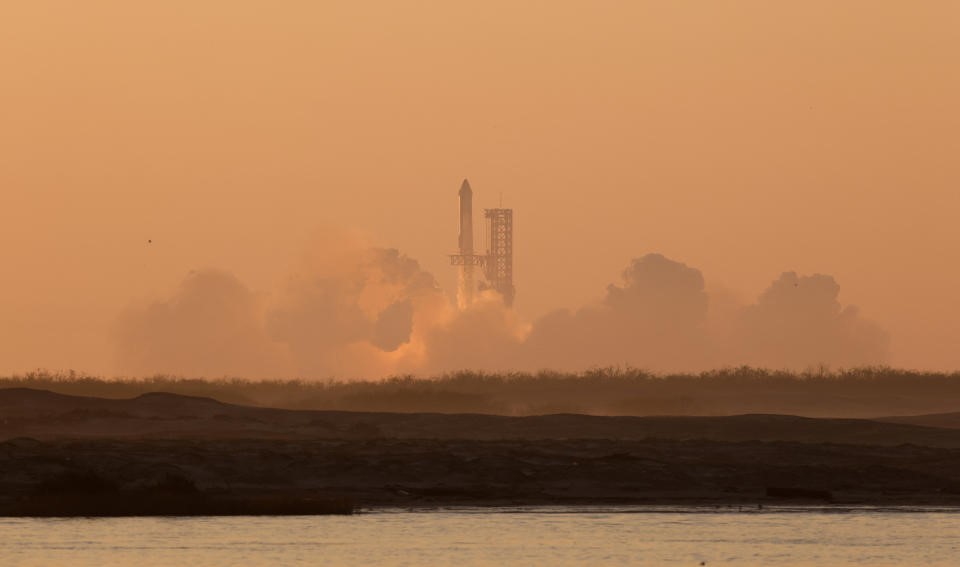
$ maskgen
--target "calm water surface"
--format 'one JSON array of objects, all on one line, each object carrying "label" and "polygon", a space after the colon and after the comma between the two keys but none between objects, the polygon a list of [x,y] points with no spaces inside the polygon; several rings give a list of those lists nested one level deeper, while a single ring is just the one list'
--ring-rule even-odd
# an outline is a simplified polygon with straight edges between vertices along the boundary
[{"label": "calm water surface", "polygon": [[0,519],[0,566],[66,565],[75,566],[133,565],[143,566],[274,565],[558,565],[699,565],[703,561],[710,565],[960,565],[960,511],[937,509],[855,509],[779,508],[745,511],[680,508],[639,509],[621,508],[592,509],[535,508],[502,510],[455,509],[423,512],[382,511],[347,517],[64,519]]}]

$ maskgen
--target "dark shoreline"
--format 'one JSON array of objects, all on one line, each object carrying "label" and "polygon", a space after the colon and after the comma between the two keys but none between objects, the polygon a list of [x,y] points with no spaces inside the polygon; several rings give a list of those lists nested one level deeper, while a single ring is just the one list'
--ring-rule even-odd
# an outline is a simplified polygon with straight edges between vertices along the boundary
[{"label": "dark shoreline", "polygon": [[766,502],[759,504],[747,504],[666,501],[657,503],[568,503],[506,504],[490,503],[400,506],[396,505],[375,505],[356,507],[349,503],[342,507],[340,503],[333,502],[333,507],[316,507],[302,506],[280,510],[267,507],[250,506],[242,502],[230,502],[226,508],[184,511],[171,510],[160,512],[145,510],[133,510],[118,514],[109,510],[86,511],[52,510],[43,513],[3,512],[0,518],[38,519],[159,518],[267,517],[360,516],[371,514],[414,513],[420,514],[443,513],[494,513],[506,515],[517,514],[719,514],[960,514],[960,503],[947,505],[919,502],[878,505],[845,503],[817,504],[806,502]]},{"label": "dark shoreline", "polygon": [[572,504],[557,505],[541,504],[516,506],[500,505],[465,505],[410,507],[388,506],[368,506],[355,509],[355,515],[403,513],[484,513],[495,512],[504,514],[549,513],[561,514],[574,513],[592,514],[599,513],[648,514],[725,514],[734,513],[755,514],[759,513],[790,514],[818,513],[831,514],[862,513],[888,513],[921,514],[931,513],[960,514],[960,504],[949,505],[909,504],[885,505],[843,504],[777,503],[754,505],[677,503],[642,504]]},{"label": "dark shoreline", "polygon": [[[450,506],[486,508],[536,506],[682,506],[755,508],[776,505],[819,506],[841,508],[853,506],[960,506],[960,450],[911,446],[886,447],[774,442],[738,442],[651,440],[511,440],[507,441],[370,439],[366,440],[50,440],[45,442],[21,439],[0,443],[0,516],[143,515],[215,515],[348,513],[355,509],[437,509]],[[59,479],[80,474],[98,478],[93,484],[73,481],[73,488],[58,486]],[[158,513],[150,506],[165,505]]]},{"label": "dark shoreline", "polygon": [[32,390],[0,390],[0,465],[0,516],[279,514],[349,513],[356,509],[405,508],[555,506],[656,506],[751,507],[775,505],[876,506],[960,506],[960,430],[856,419],[815,419],[778,415],[751,415],[720,417],[605,417],[563,414],[516,418],[473,414],[404,414],[275,410],[223,404],[215,400],[158,393],[127,400],[71,397]]}]

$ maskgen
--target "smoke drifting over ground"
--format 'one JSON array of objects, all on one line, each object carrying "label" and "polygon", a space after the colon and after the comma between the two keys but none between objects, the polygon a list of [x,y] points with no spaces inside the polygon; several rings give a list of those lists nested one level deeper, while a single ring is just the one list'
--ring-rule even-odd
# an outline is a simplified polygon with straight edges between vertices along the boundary
[{"label": "smoke drifting over ground", "polygon": [[423,374],[457,370],[582,370],[593,366],[628,365],[658,371],[697,371],[719,366],[748,364],[776,368],[800,369],[816,365],[845,366],[885,363],[889,341],[884,331],[838,301],[839,286],[831,276],[784,273],[750,305],[738,305],[723,293],[709,294],[701,271],[654,253],[632,260],[622,274],[621,283],[609,285],[601,301],[575,310],[557,310],[529,324],[505,307],[494,291],[483,292],[471,308],[459,312],[430,275],[400,251],[369,246],[355,239],[326,234],[273,294],[256,294],[231,274],[210,270],[191,273],[171,298],[127,311],[119,327],[119,358],[123,372],[138,375],[163,373],[208,376],[339,378],[373,378],[402,373]]},{"label": "smoke drifting over ground", "polygon": [[704,279],[699,271],[655,253],[633,260],[622,275],[623,284],[608,286],[606,295],[600,304],[585,307],[573,313],[562,310],[549,314],[535,323],[525,349],[526,363],[539,367],[562,368],[580,368],[618,364],[671,369],[704,367],[709,358],[709,347],[704,331],[709,299],[704,290]]},{"label": "smoke drifting over ground", "polygon": [[208,376],[234,375],[239,376],[263,376],[275,373],[285,374],[290,372],[288,350],[285,344],[270,339],[264,327],[264,298],[251,292],[234,275],[214,270],[206,270],[189,274],[171,298],[139,309],[130,309],[121,317],[118,334],[119,362],[124,371],[138,375],[161,373]]},{"label": "smoke drifting over ground", "polygon": [[380,375],[418,366],[422,357],[424,331],[449,314],[450,309],[432,275],[420,269],[418,263],[395,250],[369,247],[353,241],[337,243],[342,253],[332,254],[315,253],[307,255],[299,269],[289,278],[266,313],[265,326],[270,338],[289,346],[292,364],[297,374],[303,376],[354,375]]},{"label": "smoke drifting over ground", "polygon": [[886,360],[888,346],[887,334],[875,324],[860,317],[858,310],[855,306],[842,307],[838,300],[839,286],[830,275],[799,276],[792,271],[783,274],[762,293],[755,304],[741,310],[734,346],[736,358],[757,366],[797,368],[817,361],[838,366],[872,365]]}]

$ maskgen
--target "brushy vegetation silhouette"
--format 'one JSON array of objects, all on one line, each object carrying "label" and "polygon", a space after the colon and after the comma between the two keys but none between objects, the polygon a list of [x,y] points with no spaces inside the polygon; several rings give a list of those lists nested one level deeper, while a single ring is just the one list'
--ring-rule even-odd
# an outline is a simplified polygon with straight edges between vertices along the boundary
[{"label": "brushy vegetation silhouette", "polygon": [[777,413],[816,416],[872,417],[960,411],[960,373],[923,372],[882,367],[865,367],[833,371],[823,366],[799,373],[747,367],[726,368],[695,374],[659,374],[628,367],[607,367],[576,373],[549,372],[496,374],[465,371],[430,377],[399,376],[379,381],[244,380],[235,378],[203,379],[159,376],[143,379],[108,379],[75,373],[34,372],[0,379],[0,388],[21,387],[48,390],[66,394],[124,399],[155,391],[214,398],[229,403],[299,409],[402,412],[480,413],[510,415],[531,415],[557,413],[581,413],[601,415],[723,415],[747,413]]}]

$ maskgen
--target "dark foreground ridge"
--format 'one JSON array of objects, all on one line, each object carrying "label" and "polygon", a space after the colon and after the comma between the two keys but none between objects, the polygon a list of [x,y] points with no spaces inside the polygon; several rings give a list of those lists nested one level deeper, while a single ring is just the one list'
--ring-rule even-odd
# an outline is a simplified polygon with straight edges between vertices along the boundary
[{"label": "dark foreground ridge", "polygon": [[315,439],[449,439],[466,440],[612,439],[627,440],[661,439],[729,441],[782,441],[886,446],[908,444],[936,447],[960,448],[960,429],[911,424],[911,420],[925,424],[937,416],[923,416],[877,420],[812,418],[784,415],[755,414],[727,416],[599,416],[576,414],[559,414],[516,417],[475,414],[357,412],[277,409],[226,404],[210,398],[151,392],[131,399],[109,399],[66,395],[38,390],[16,388],[0,390],[0,438],[29,437],[40,439],[84,438],[239,439],[261,438],[310,440]]},{"label": "dark foreground ridge", "polygon": [[37,390],[14,389],[0,393],[0,515],[57,516],[82,515],[189,515],[350,513],[355,507],[389,506],[627,504],[755,505],[786,502],[960,505],[960,430],[852,419],[814,419],[772,415],[716,417],[608,417],[556,415],[517,418],[483,415],[362,413],[282,410],[228,405],[211,399],[152,393],[128,400],[71,397]]}]

